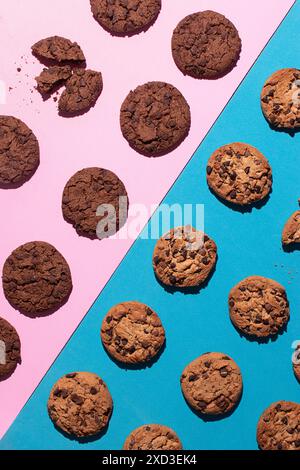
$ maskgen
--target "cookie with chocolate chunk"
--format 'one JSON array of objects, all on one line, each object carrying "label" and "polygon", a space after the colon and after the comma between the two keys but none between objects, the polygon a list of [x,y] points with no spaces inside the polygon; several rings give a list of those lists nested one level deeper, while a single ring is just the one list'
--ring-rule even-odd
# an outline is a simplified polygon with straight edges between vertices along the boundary
[{"label": "cookie with chocolate chunk", "polygon": [[300,129],[300,70],[293,68],[285,68],[277,71],[271,75],[265,83],[261,93],[261,103],[263,114],[272,127],[289,131],[289,130]]},{"label": "cookie with chocolate chunk", "polygon": [[151,360],[156,356],[161,349],[165,341],[165,332],[161,322],[157,314],[148,306],[139,302],[133,301],[118,304],[111,308],[104,318],[101,329],[101,336],[102,342],[105,348],[111,356],[122,363],[131,364],[142,364]]},{"label": "cookie with chocolate chunk", "polygon": [[189,132],[191,121],[190,109],[188,104],[182,94],[173,86],[167,83],[161,82],[149,82],[131,91],[123,103],[121,108],[120,121],[121,129],[124,137],[128,142],[132,148],[143,155],[150,157],[156,157],[164,155],[170,152],[180,145],[187,136]]},{"label": "cookie with chocolate chunk", "polygon": [[48,401],[48,413],[55,426],[67,434],[79,438],[95,436],[107,426],[111,416],[113,407],[112,399],[109,391],[106,385],[100,377],[95,374],[88,372],[74,372],[61,377],[52,388]]},{"label": "cookie with chocolate chunk", "polygon": [[209,277],[215,267],[217,259],[217,247],[214,241],[207,235],[189,226],[173,228],[157,241],[153,255],[153,266],[155,274],[160,281],[167,286],[181,288],[197,287],[204,283]]},{"label": "cookie with chocolate chunk", "polygon": [[182,445],[180,440],[176,433],[170,428],[166,426],[157,424],[149,424],[140,427],[131,432],[127,438],[122,449],[127,450],[164,450],[171,451],[182,450]]},{"label": "cookie with chocolate chunk", "polygon": [[2,318],[0,318],[0,381],[5,379],[9,377],[14,371],[16,369],[17,365],[21,363],[21,345],[19,336],[17,332],[13,326],[9,322]]},{"label": "cookie with chocolate chunk", "polygon": [[222,353],[213,352],[206,353],[191,362],[184,370],[181,377],[181,386],[184,397],[192,408],[204,415],[222,416],[232,411],[237,405],[241,397],[243,386],[241,373],[239,368],[235,362],[228,356]]},{"label": "cookie with chocolate chunk", "polygon": [[65,63],[80,64],[85,63],[85,57],[80,47],[77,43],[63,37],[57,36],[53,36],[41,40],[36,43],[32,46],[32,50],[33,54],[43,61],[50,61],[54,63]]},{"label": "cookie with chocolate chunk", "polygon": [[300,211],[298,210],[289,218],[284,227],[282,234],[282,244],[286,246],[292,245],[295,244],[300,244]]},{"label": "cookie with chocolate chunk", "polygon": [[290,313],[289,308],[289,303],[286,292],[284,287],[274,280],[258,276],[252,276],[243,280],[233,287],[229,295],[229,308],[231,320],[237,329],[243,334],[257,338],[266,338],[278,334],[286,325],[289,320]]},{"label": "cookie with chocolate chunk", "polygon": [[44,68],[40,75],[35,78],[37,84],[37,88],[41,94],[46,95],[51,93],[57,87],[65,82],[70,78],[72,74],[72,70],[70,66],[66,65],[67,66],[53,66],[48,68]]}]

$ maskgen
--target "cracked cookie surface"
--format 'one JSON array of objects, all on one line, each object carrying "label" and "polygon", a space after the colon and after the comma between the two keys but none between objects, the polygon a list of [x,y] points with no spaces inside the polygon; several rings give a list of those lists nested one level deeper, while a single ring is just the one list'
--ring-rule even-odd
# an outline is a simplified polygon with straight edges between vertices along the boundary
[{"label": "cracked cookie surface", "polygon": [[109,391],[106,385],[100,377],[95,374],[87,372],[74,372],[61,377],[52,388],[48,401],[48,412],[50,417],[56,426],[66,433],[79,438],[97,435],[103,429],[107,426],[113,409],[113,402]]},{"label": "cracked cookie surface", "polygon": [[161,282],[166,285],[171,287],[184,288],[200,286],[208,279],[215,266],[217,259],[217,247],[214,241],[201,231],[198,231],[192,227],[186,226],[173,229],[159,239],[155,247],[153,255],[153,267],[156,275]]},{"label": "cracked cookie surface", "polygon": [[53,66],[48,68],[44,68],[40,75],[35,78],[37,83],[37,87],[41,94],[50,94],[54,88],[68,80],[72,74],[72,70],[70,66],[66,65],[67,66]]},{"label": "cracked cookie surface", "polygon": [[187,136],[189,132],[191,121],[190,109],[188,104],[182,94],[172,85],[162,82],[150,82],[140,86],[130,92],[121,107],[120,122],[122,132],[124,137],[133,149],[142,154],[149,157],[161,156],[170,152],[180,145]]},{"label": "cracked cookie surface", "polygon": [[172,50],[174,61],[183,74],[200,79],[215,79],[220,78],[231,71],[236,65],[239,59],[241,51],[241,40],[235,26],[225,16],[213,11],[204,11],[189,15],[182,20],[173,32],[172,43]]},{"label": "cracked cookie surface", "polygon": [[103,87],[102,74],[92,70],[76,69],[66,83],[66,87],[59,99],[58,105],[59,113],[69,115],[88,111],[93,106],[94,106],[102,91]]},{"label": "cracked cookie surface", "polygon": [[[70,179],[65,186],[62,199],[62,209],[64,217],[67,221],[73,225],[79,235],[100,239],[105,238],[114,234],[126,223],[129,205],[127,192],[123,183],[114,173],[108,170],[95,167],[80,170],[74,175]],[[111,214],[111,217],[107,217],[107,212],[103,210],[103,215],[97,215],[97,210],[99,206],[109,204],[115,212]],[[103,220],[108,220],[102,227],[98,227],[99,222]]]},{"label": "cracked cookie surface", "polygon": [[111,34],[122,35],[131,35],[136,34],[150,27],[155,21],[161,9],[161,0],[90,0],[91,8],[94,17],[104,29],[108,30]]},{"label": "cracked cookie surface", "polygon": [[17,309],[22,313],[32,316],[37,316],[53,312],[59,308],[68,298],[72,289],[72,282],[70,270],[68,264],[62,255],[51,245],[45,242],[39,241],[34,241],[22,245],[13,251],[5,262],[3,269],[2,278],[4,294],[11,305]]},{"label": "cracked cookie surface", "polygon": [[6,187],[12,185],[19,186],[29,179],[35,172],[39,165],[40,157],[39,145],[37,140],[31,129],[22,121],[12,116],[0,116],[0,186]]},{"label": "cracked cookie surface", "polygon": [[243,386],[241,373],[239,367],[230,357],[222,353],[213,352],[206,353],[191,362],[184,370],[181,377],[181,387],[185,398],[191,407],[202,414],[209,415],[221,415],[229,413],[236,406],[240,399]]},{"label": "cracked cookie surface", "polygon": [[300,243],[300,211],[298,210],[292,215],[286,223],[283,230],[282,235],[282,241],[283,245],[291,245],[295,243]]},{"label": "cracked cookie surface", "polygon": [[286,293],[285,288],[274,280],[258,276],[252,276],[243,280],[233,287],[229,295],[229,308],[231,320],[238,330],[247,335],[259,338],[265,338],[276,335],[282,330],[289,320],[290,313],[289,310],[289,304]]},{"label": "cracked cookie surface", "polygon": [[63,37],[57,36],[53,36],[41,40],[36,43],[32,46],[32,53],[41,59],[53,61],[59,63],[65,62],[76,63],[85,62],[85,57],[80,47],[77,43]]},{"label": "cracked cookie surface", "polygon": [[242,143],[233,143],[221,147],[213,153],[208,162],[206,171],[207,175],[207,182],[210,188],[221,198],[231,203],[239,205],[248,205],[256,203],[266,198],[269,194],[272,188],[273,177],[271,168],[268,161],[260,151],[254,147],[250,145]]},{"label": "cracked cookie surface", "polygon": [[265,83],[261,95],[261,106],[265,117],[271,125],[276,128],[291,130],[300,128],[300,69],[287,68],[276,71]]},{"label": "cracked cookie surface", "polygon": [[180,440],[176,433],[170,428],[166,426],[157,424],[149,424],[140,427],[131,432],[127,438],[122,449],[127,450],[182,450],[182,445]]},{"label": "cracked cookie surface", "polygon": [[162,347],[165,341],[165,332],[161,322],[157,314],[148,306],[139,302],[133,301],[118,304],[111,308],[104,318],[101,329],[101,337],[103,345],[112,357],[121,362],[131,364],[139,364],[147,362],[154,358],[158,353]]},{"label": "cracked cookie surface", "polygon": [[13,373],[17,366],[17,365],[21,363],[21,345],[19,336],[17,332],[13,326],[9,322],[2,318],[0,318],[0,380],[3,380],[7,378]]},{"label": "cracked cookie surface", "polygon": [[261,450],[300,450],[300,405],[297,403],[285,401],[279,401],[270,405],[263,413],[259,420],[257,427],[257,441]]}]

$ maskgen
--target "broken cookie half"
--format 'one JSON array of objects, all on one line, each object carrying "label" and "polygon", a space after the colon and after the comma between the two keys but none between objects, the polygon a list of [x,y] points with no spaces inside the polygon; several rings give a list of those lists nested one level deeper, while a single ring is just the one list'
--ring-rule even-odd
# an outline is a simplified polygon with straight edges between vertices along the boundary
[{"label": "broken cookie half", "polygon": [[282,234],[282,244],[285,246],[296,244],[300,244],[300,210],[298,210],[289,218],[284,227]]}]

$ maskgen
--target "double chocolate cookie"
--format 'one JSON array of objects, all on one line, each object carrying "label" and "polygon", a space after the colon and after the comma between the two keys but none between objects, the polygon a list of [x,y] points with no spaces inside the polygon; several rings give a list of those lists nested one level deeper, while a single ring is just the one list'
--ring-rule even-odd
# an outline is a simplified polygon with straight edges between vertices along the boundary
[{"label": "double chocolate cookie", "polygon": [[149,361],[155,357],[162,347],[165,341],[165,332],[161,322],[158,316],[151,308],[144,304],[134,301],[121,303],[112,307],[104,318],[101,329],[101,337],[103,345],[112,357],[121,362],[128,364],[142,364]]},{"label": "double chocolate cookie", "polygon": [[229,73],[236,65],[239,59],[241,51],[241,40],[235,26],[225,16],[213,11],[204,11],[189,15],[180,22],[174,31],[172,39],[172,50],[174,61],[183,74],[200,79],[217,79]]},{"label": "double chocolate cookie", "polygon": [[115,35],[126,35],[131,36],[149,28],[155,21],[161,9],[161,0],[90,0],[92,13],[94,17],[104,29]]},{"label": "double chocolate cookie", "polygon": [[289,450],[300,450],[300,405],[297,403],[285,401],[279,401],[269,406],[263,413],[259,420],[257,428],[257,441],[261,450]]},{"label": "double chocolate cookie", "polygon": [[254,204],[266,198],[269,194],[272,188],[272,171],[268,161],[261,152],[254,147],[250,145],[242,143],[233,143],[221,147],[214,152],[210,158],[207,165],[207,182],[212,191],[219,197],[231,203],[243,206]]},{"label": "double chocolate cookie", "polygon": [[51,93],[56,88],[61,84],[65,82],[71,77],[72,73],[72,69],[69,65],[61,66],[57,66],[55,65],[48,68],[44,68],[40,75],[34,79],[37,81],[37,88],[43,96]]},{"label": "double chocolate cookie", "polygon": [[153,265],[154,271],[158,279],[164,284],[171,287],[186,288],[199,286],[207,280],[214,269],[217,259],[217,247],[214,241],[201,231],[198,231],[192,227],[186,226],[173,229],[159,239],[155,247],[153,255]]},{"label": "double chocolate cookie", "polygon": [[284,287],[274,280],[258,276],[251,276],[238,283],[231,291],[229,295],[229,309],[232,322],[241,333],[258,338],[266,338],[278,334],[285,326],[289,320],[290,313],[289,310],[289,304]]},{"label": "double chocolate cookie", "polygon": [[120,179],[111,171],[104,169],[94,167],[81,170],[71,177],[64,189],[62,200],[62,209],[64,217],[67,221],[73,225],[79,235],[86,236],[93,239],[97,238],[101,239],[106,238],[116,233],[126,222],[128,214],[128,196],[124,185]]},{"label": "double chocolate cookie", "polygon": [[106,385],[100,377],[95,374],[87,372],[74,372],[61,377],[52,388],[48,401],[48,413],[54,424],[60,429],[67,434],[79,438],[97,435],[103,429],[107,426],[112,412],[113,406],[112,398]]},{"label": "double chocolate cookie", "polygon": [[131,432],[127,438],[122,449],[127,450],[164,450],[171,451],[182,450],[182,445],[180,440],[176,433],[170,428],[163,425],[155,424],[148,424],[140,427]]},{"label": "double chocolate cookie", "polygon": [[0,318],[0,381],[5,379],[9,377],[14,371],[16,369],[17,365],[21,363],[21,345],[19,336],[17,332],[13,326],[9,322],[2,318]]},{"label": "double chocolate cookie", "polygon": [[31,129],[22,121],[12,116],[0,116],[0,187],[19,186],[28,180],[35,172],[39,164],[40,156],[39,145],[37,139]]},{"label": "double chocolate cookie", "polygon": [[66,63],[79,64],[85,62],[85,57],[80,47],[77,43],[63,37],[57,36],[53,36],[41,40],[36,43],[32,46],[32,53],[36,56],[43,61],[51,61],[61,63]]},{"label": "double chocolate cookie", "polygon": [[181,378],[181,386],[184,397],[191,407],[202,414],[215,416],[224,415],[230,412],[235,408],[239,401],[242,393],[243,386],[241,373],[239,368],[235,362],[228,356],[222,353],[213,352],[204,354],[193,361],[184,369]]},{"label": "double chocolate cookie", "polygon": [[59,308],[68,298],[72,289],[72,282],[70,270],[68,264],[63,256],[51,245],[45,242],[39,241],[34,241],[20,246],[12,252],[5,262],[3,269],[2,278],[4,294],[11,305],[22,313],[31,316],[40,316],[51,313]]},{"label": "double chocolate cookie", "polygon": [[149,157],[155,157],[164,155],[175,149],[188,135],[191,123],[190,109],[188,104],[182,94],[173,86],[167,83],[161,82],[149,82],[131,91],[125,100],[121,108],[120,121],[121,128],[123,135],[133,149],[142,154]]},{"label": "double chocolate cookie", "polygon": [[286,246],[287,246],[300,243],[300,211],[298,210],[292,215],[286,223],[283,230],[282,235],[282,244]]}]

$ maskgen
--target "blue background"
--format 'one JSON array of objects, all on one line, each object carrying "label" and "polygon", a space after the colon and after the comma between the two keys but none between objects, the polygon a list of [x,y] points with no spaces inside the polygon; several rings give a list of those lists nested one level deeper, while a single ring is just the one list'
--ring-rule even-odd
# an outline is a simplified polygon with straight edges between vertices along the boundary
[{"label": "blue background", "polygon": [[[158,422],[173,427],[181,438],[185,449],[256,449],[256,424],[261,413],[271,402],[282,399],[300,401],[300,386],[294,377],[291,366],[292,342],[300,337],[299,252],[285,253],[281,247],[281,232],[286,219],[298,208],[297,201],[300,196],[299,162],[300,158],[299,134],[292,137],[288,134],[272,131],[262,116],[260,105],[260,92],[266,78],[277,69],[285,67],[299,67],[300,57],[299,27],[300,21],[300,6],[299,1],[294,7],[184,171],[164,200],[167,204],[188,203],[205,204],[205,231],[215,239],[218,246],[219,258],[216,271],[206,288],[197,294],[167,293],[156,281],[152,270],[151,261],[155,240],[138,240],[134,245],[75,333],[1,442],[1,449],[120,449],[127,435],[136,427],[146,423]],[[114,411],[108,430],[101,439],[83,444],[65,437],[55,430],[47,414],[46,403],[52,385],[61,375],[74,370],[87,370],[97,372],[108,383],[114,402]],[[273,193],[266,205],[249,213],[243,213],[230,209],[216,199],[207,189],[205,169],[210,154],[219,146],[234,141],[243,141],[258,147],[267,157],[272,165],[274,176]],[[159,360],[150,367],[142,370],[124,370],[111,361],[102,348],[99,337],[99,332],[103,316],[113,304],[132,299],[147,303],[158,312],[166,329],[167,345]],[[205,422],[190,410],[182,397],[179,381],[180,374],[187,363],[206,351],[221,351],[233,357],[243,372],[244,392],[240,405],[229,418],[213,422]],[[290,300],[291,316],[287,332],[267,344],[258,344],[239,336],[231,324],[228,313],[227,298],[231,287],[243,278],[254,274],[274,278],[285,286]]]}]

